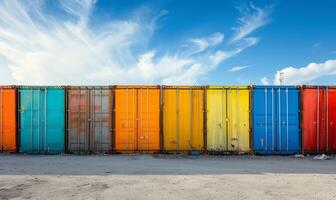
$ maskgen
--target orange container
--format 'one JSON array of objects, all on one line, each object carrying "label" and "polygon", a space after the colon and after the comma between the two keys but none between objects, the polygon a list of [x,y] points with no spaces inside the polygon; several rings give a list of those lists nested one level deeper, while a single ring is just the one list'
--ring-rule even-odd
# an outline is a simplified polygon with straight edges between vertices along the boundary
[{"label": "orange container", "polygon": [[116,86],[115,89],[115,150],[120,152],[129,151],[152,152],[160,149],[160,98],[160,90],[159,86]]},{"label": "orange container", "polygon": [[15,152],[17,148],[16,125],[17,125],[16,120],[16,90],[14,87],[6,86],[1,86],[0,89],[0,151],[5,152]]}]

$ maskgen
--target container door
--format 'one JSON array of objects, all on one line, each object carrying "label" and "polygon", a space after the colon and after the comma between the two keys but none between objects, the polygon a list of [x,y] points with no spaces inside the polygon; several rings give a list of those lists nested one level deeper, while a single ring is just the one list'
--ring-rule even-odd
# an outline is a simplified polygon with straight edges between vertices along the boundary
[{"label": "container door", "polygon": [[327,138],[327,151],[334,152],[336,152],[336,89],[328,89],[327,96],[328,102],[327,119],[328,117]]},{"label": "container door", "polygon": [[320,93],[319,100],[319,112],[318,119],[319,123],[318,140],[318,151],[320,151],[325,152],[327,149],[327,139],[326,141],[327,135],[327,99],[326,90],[324,89],[319,89],[319,95]]},{"label": "container door", "polygon": [[115,89],[115,104],[116,102],[115,111],[115,118],[116,116],[115,123],[116,127],[115,128],[115,149],[118,151],[135,151],[137,148],[137,119],[137,90],[133,88],[134,89]]},{"label": "container door", "polygon": [[69,89],[68,92],[68,146],[68,150],[72,152],[89,152],[89,119],[90,118],[89,113],[89,90],[85,89]]},{"label": "container door", "polygon": [[203,100],[204,90],[196,90],[189,88],[177,88],[175,89],[164,89],[163,99],[164,105],[163,111],[164,141],[164,149],[168,151],[174,150],[178,151],[203,150]]},{"label": "container door", "polygon": [[187,88],[188,89],[181,89],[177,90],[177,110],[178,114],[177,119],[178,127],[177,138],[178,150],[187,151],[196,150],[201,151],[203,148],[203,90],[195,90]]},{"label": "container door", "polygon": [[4,102],[3,97],[4,93],[3,95],[3,89],[0,89],[0,151],[4,151],[4,144],[5,146],[4,142],[5,138],[4,134],[3,121],[4,116],[3,111],[4,105],[3,107]]},{"label": "container door", "polygon": [[316,88],[318,89],[304,89],[302,93],[303,101],[303,146],[304,150],[310,152],[314,152],[325,151],[327,147],[327,140],[326,142],[327,134],[327,106],[328,102],[327,101],[327,97],[325,89]]},{"label": "container door", "polygon": [[254,89],[253,93],[254,122],[254,139],[253,143],[255,151],[259,152],[263,152],[265,153],[275,151],[277,147],[277,127],[276,129],[277,124],[277,120],[276,115],[277,117],[276,108],[277,104],[276,97],[276,93],[275,89],[271,88],[264,88],[260,89]]},{"label": "container door", "polygon": [[43,89],[24,89],[20,90],[20,142],[21,140],[20,151],[22,152],[43,153],[47,152],[54,153],[60,152],[64,150],[64,89]]},{"label": "container door", "polygon": [[179,150],[178,139],[179,128],[178,124],[179,119],[178,108],[178,90],[172,89],[164,89],[163,92],[163,132],[164,150],[170,151],[174,150],[178,151]]},{"label": "container door", "polygon": [[192,90],[186,89],[181,89],[170,89],[164,90],[164,116],[165,124],[164,122],[165,130],[164,134],[165,146],[166,150],[186,151],[192,149],[192,128],[193,124],[192,111],[192,105],[193,101],[191,97],[192,93]]},{"label": "container door", "polygon": [[261,89],[253,89],[253,147],[254,151],[259,152],[264,150],[265,148],[265,144],[264,146],[265,141],[266,125],[266,108],[266,88],[265,91]]},{"label": "container door", "polygon": [[91,108],[91,112],[90,120],[92,123],[91,133],[90,135],[91,147],[90,149],[95,152],[107,152],[111,150],[111,126],[112,120],[111,116],[112,106],[112,92],[109,90],[95,89],[91,91],[91,102],[90,100]]},{"label": "container door", "polygon": [[289,112],[289,104],[288,89],[281,89],[279,88],[277,93],[277,97],[278,103],[277,102],[278,108],[278,113],[277,117],[278,125],[278,130],[277,151],[289,151],[289,128],[288,124]]},{"label": "container door", "polygon": [[159,100],[160,90],[158,89],[140,88],[138,91],[138,109],[137,107],[138,113],[138,151],[155,151],[159,150],[159,131],[160,133],[159,125],[159,121],[160,109]]},{"label": "container door", "polygon": [[227,130],[228,146],[227,144],[228,151],[234,151],[238,150],[239,145],[238,144],[239,137],[237,133],[238,129],[237,123],[238,121],[237,117],[239,116],[236,113],[238,109],[239,100],[238,99],[238,90],[236,90],[229,88],[227,91],[227,122],[228,126]]},{"label": "container door", "polygon": [[50,152],[58,153],[64,151],[65,127],[64,121],[65,111],[65,96],[64,89],[58,88],[49,88],[44,90],[44,94],[43,98],[45,99],[45,104],[43,105],[44,111],[44,116],[45,118],[43,123],[45,132],[44,133],[45,147],[45,151]]},{"label": "container door", "polygon": [[[40,123],[40,119],[41,102],[40,104],[41,99],[40,90],[30,89],[24,89],[20,91],[20,142],[20,147],[21,145],[20,151],[25,152],[38,152],[44,149],[41,149],[40,139],[41,127]],[[41,145],[44,146],[46,145]]]},{"label": "container door", "polygon": [[192,150],[192,121],[192,100],[191,93],[192,95],[192,90],[186,89],[179,89],[177,92],[177,104],[178,120],[177,124],[178,128],[177,135],[176,141],[177,139],[178,150],[186,151],[188,150]]},{"label": "container door", "polygon": [[302,92],[302,124],[303,146],[303,150],[306,151],[316,151],[317,149],[317,128],[318,126],[317,121],[317,117],[318,113],[317,110],[319,110],[318,103],[318,94],[317,89],[303,89]]},{"label": "container door", "polygon": [[247,89],[231,88],[227,90],[227,109],[228,127],[227,131],[228,137],[228,151],[249,151],[249,92]]},{"label": "container door", "polygon": [[295,89],[290,89],[286,88],[284,89],[279,89],[277,94],[278,104],[278,136],[277,151],[287,153],[291,153],[298,152],[300,149],[299,125],[298,108],[299,108],[298,101],[299,91]]},{"label": "container door", "polygon": [[204,90],[200,89],[196,90],[189,90],[190,94],[191,101],[190,110],[191,108],[190,115],[191,121],[189,133],[190,133],[190,139],[189,139],[191,146],[189,150],[193,150],[202,151],[204,147],[204,141],[203,137],[204,127],[203,121],[204,115]]},{"label": "container door", "polygon": [[11,152],[16,151],[16,93],[15,89],[0,89],[0,146],[0,151],[9,151]]},{"label": "container door", "polygon": [[211,89],[211,88],[207,90],[207,151],[228,151],[227,145],[226,122],[226,113],[227,115],[226,106],[226,89],[222,88],[218,89]]}]

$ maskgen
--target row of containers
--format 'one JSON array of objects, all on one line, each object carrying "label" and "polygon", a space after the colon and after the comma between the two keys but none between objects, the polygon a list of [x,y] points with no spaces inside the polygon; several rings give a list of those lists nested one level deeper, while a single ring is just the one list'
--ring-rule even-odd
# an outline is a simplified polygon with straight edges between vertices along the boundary
[{"label": "row of containers", "polygon": [[89,87],[13,86],[1,86],[0,91],[0,147],[2,152],[39,153],[102,153],[125,152],[186,152],[191,151],[229,153],[283,154],[307,153],[332,153],[336,151],[336,87],[322,86],[252,86],[245,87],[205,86],[137,86]]}]

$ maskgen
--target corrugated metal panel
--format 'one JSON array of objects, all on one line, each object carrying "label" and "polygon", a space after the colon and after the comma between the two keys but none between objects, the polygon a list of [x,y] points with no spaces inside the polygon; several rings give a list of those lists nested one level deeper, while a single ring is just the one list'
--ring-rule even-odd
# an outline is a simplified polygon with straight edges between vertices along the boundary
[{"label": "corrugated metal panel", "polygon": [[65,98],[65,93],[63,88],[45,87],[24,87],[19,90],[20,105],[19,103],[20,121],[19,133],[20,135],[20,152],[39,153],[59,153],[64,151],[64,134]]},{"label": "corrugated metal panel", "polygon": [[249,132],[250,128],[249,123],[250,91],[248,87],[222,87],[212,86],[207,89],[207,151],[225,151],[246,152],[250,152],[250,136]]},{"label": "corrugated metal panel", "polygon": [[204,127],[203,121],[204,115],[204,89],[201,87],[194,87],[180,86],[182,87],[165,86],[163,89],[163,131],[164,151],[187,151],[196,150],[200,151],[204,150],[204,143],[203,139]]},{"label": "corrugated metal panel", "polygon": [[160,90],[158,86],[116,86],[115,91],[115,104],[116,102],[115,111],[115,151],[158,151],[160,148],[160,142],[159,138],[160,128]]},{"label": "corrugated metal panel", "polygon": [[93,152],[96,153],[106,153],[112,151],[112,122],[113,94],[112,88],[104,87],[71,87],[67,89],[68,107],[68,148],[68,152],[85,153]]},{"label": "corrugated metal panel", "polygon": [[16,116],[16,89],[9,87],[0,87],[0,151],[13,152],[17,151],[16,150]]},{"label": "corrugated metal panel", "polygon": [[328,87],[328,93],[327,91],[328,96],[327,98],[328,102],[328,106],[327,107],[328,111],[327,118],[328,123],[327,130],[327,151],[330,152],[336,152],[336,88],[334,87]]},{"label": "corrugated metal panel", "polygon": [[336,114],[334,110],[336,102],[336,89],[324,87],[304,87],[301,92],[302,106],[302,126],[303,148],[303,152],[315,153],[332,152],[336,152],[335,130]]},{"label": "corrugated metal panel", "polygon": [[256,86],[253,90],[253,149],[256,153],[265,154],[289,154],[296,153],[300,151],[299,111],[299,89],[293,86]]},{"label": "corrugated metal panel", "polygon": [[137,148],[137,92],[135,88],[131,89],[116,89],[115,92],[115,151],[135,151]]}]

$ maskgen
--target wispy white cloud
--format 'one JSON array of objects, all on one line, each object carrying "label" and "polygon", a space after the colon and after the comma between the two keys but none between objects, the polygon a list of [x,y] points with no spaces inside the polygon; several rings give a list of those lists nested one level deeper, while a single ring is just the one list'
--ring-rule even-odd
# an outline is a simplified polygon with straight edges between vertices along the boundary
[{"label": "wispy white cloud", "polygon": [[235,33],[231,41],[234,42],[246,37],[253,32],[259,28],[265,25],[269,22],[269,16],[272,10],[272,6],[268,6],[263,8],[255,7],[252,3],[248,3],[250,4],[244,6],[238,7],[242,15],[239,19],[239,25],[238,27],[234,27]]},{"label": "wispy white cloud", "polygon": [[250,66],[235,66],[237,67],[233,67],[228,70],[230,72],[236,72],[247,68]]},{"label": "wispy white cloud", "polygon": [[78,18],[78,22],[82,25],[86,25],[90,14],[93,7],[96,2],[96,0],[61,0],[59,1],[64,11],[65,11],[74,16]]},{"label": "wispy white cloud", "polygon": [[286,67],[280,70],[278,70],[274,76],[274,84],[280,84],[279,77],[280,79],[280,74],[283,73],[283,83],[286,84],[306,84],[319,78],[336,74],[336,60],[328,60],[322,63],[311,63],[306,66],[302,67]]},{"label": "wispy white cloud", "polygon": [[[246,34],[242,34],[234,44],[224,45],[224,33],[214,33],[205,37],[186,39],[187,49],[175,51],[164,50],[160,52],[156,49],[148,49],[148,43],[156,32],[158,23],[162,16],[167,14],[167,10],[156,13],[152,13],[150,9],[143,9],[139,10],[127,20],[120,20],[116,19],[104,22],[94,27],[90,25],[91,16],[95,7],[95,0],[59,0],[59,8],[68,15],[53,15],[45,10],[44,1],[34,1],[2,0],[0,6],[0,84],[102,84],[195,84],[200,77],[204,77],[211,71],[215,69],[225,60],[237,55],[258,42],[258,38],[246,38]],[[249,15],[254,16],[253,12],[260,12],[258,8],[254,7]],[[249,20],[246,16],[245,23]],[[237,28],[242,30],[246,28]]]},{"label": "wispy white cloud", "polygon": [[192,49],[190,53],[190,54],[194,54],[202,52],[208,48],[211,48],[216,46],[222,43],[224,38],[224,35],[221,33],[215,33],[207,37],[201,38],[195,38],[189,39],[189,41],[192,45],[191,47]]},{"label": "wispy white cloud", "polygon": [[269,81],[268,81],[267,77],[262,77],[264,78],[260,78],[262,79],[260,80],[263,85],[269,85]]}]

